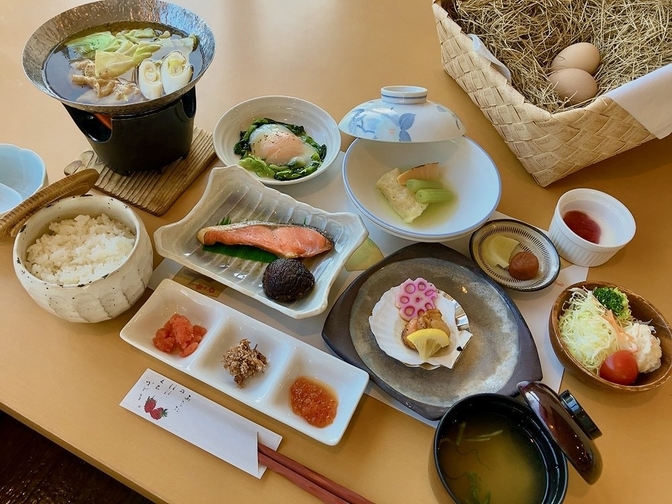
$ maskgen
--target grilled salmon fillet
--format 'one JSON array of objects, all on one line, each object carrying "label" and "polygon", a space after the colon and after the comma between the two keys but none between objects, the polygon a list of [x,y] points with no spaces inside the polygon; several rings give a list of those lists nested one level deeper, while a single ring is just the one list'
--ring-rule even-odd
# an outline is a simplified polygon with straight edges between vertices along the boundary
[{"label": "grilled salmon fillet", "polygon": [[218,243],[229,245],[244,245],[256,247],[265,250],[283,258],[298,258],[311,257],[333,249],[333,241],[319,230],[313,227],[293,224],[282,224],[259,221],[245,222],[207,227],[200,230],[197,235],[198,240],[205,245],[211,245]]}]

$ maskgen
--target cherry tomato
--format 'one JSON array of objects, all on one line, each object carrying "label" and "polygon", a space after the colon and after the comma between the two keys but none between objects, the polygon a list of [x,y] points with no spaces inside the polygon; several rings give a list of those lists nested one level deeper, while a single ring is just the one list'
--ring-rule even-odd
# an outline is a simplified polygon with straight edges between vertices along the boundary
[{"label": "cherry tomato", "polygon": [[624,350],[619,350],[608,356],[602,364],[599,371],[599,376],[604,379],[622,385],[631,385],[636,379],[638,375],[638,368],[636,360],[634,356],[630,351]]}]

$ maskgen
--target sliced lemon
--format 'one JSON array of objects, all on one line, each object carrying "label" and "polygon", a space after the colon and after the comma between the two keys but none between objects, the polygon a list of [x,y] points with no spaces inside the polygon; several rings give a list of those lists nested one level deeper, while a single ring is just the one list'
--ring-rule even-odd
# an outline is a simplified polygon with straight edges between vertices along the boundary
[{"label": "sliced lemon", "polygon": [[483,257],[490,267],[499,266],[503,268],[508,268],[509,264],[509,260],[513,251],[519,244],[519,242],[512,238],[501,235],[492,235],[487,237],[483,243]]},{"label": "sliced lemon", "polygon": [[445,331],[434,328],[428,328],[416,331],[407,336],[407,340],[414,345],[420,355],[421,359],[426,360],[441,349],[449,345],[450,339],[449,335]]}]

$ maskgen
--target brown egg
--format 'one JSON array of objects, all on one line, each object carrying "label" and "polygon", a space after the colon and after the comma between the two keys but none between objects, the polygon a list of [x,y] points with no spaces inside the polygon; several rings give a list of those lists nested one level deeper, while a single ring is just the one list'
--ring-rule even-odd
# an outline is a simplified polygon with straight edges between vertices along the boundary
[{"label": "brown egg", "polygon": [[569,103],[574,104],[580,103],[589,99],[596,95],[598,90],[596,80],[587,72],[577,68],[565,68],[554,72],[549,76],[549,80],[554,86],[555,92],[563,99],[568,99]]},{"label": "brown egg", "polygon": [[599,51],[593,44],[586,42],[580,42],[569,46],[562,50],[554,59],[551,64],[551,70],[555,71],[566,68],[574,68],[581,69],[591,74],[595,72],[600,63],[601,59]]}]

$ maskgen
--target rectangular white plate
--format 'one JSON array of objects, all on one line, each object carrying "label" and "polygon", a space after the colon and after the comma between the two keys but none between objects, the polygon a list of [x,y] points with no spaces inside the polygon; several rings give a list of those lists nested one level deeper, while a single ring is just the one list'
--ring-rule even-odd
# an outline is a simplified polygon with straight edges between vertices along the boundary
[{"label": "rectangular white plate", "polygon": [[[237,166],[212,168],[203,196],[188,215],[178,222],[160,227],[154,234],[156,251],[163,256],[245,294],[293,318],[300,319],[316,315],[327,308],[329,291],[348,258],[360,246],[369,234],[359,216],[348,212],[330,213],[298,201],[288,195],[266,186],[254,178],[245,170]],[[293,303],[280,303],[270,299],[263,293],[262,278],[267,264],[204,251],[196,235],[201,228],[218,224],[225,219],[233,223],[255,220],[313,226],[328,235],[334,242],[333,250],[302,261],[315,277],[315,287],[307,296]]]},{"label": "rectangular white plate", "polygon": [[[228,307],[217,301],[166,278],[130,321],[121,330],[121,338],[137,348],[257,410],[327,445],[336,445],[343,435],[366,387],[369,377],[367,373],[329,354]],[[337,415],[333,423],[323,428],[314,427],[292,411],[289,396],[289,387],[299,375],[317,380],[331,387],[338,397]],[[156,332],[175,312],[184,315],[193,323],[203,326],[208,330],[196,351],[187,357],[166,353],[156,348],[152,341]],[[228,371],[223,367],[222,358],[226,351],[237,344],[245,337],[269,360],[266,371],[247,380],[245,388],[237,387]]]}]

